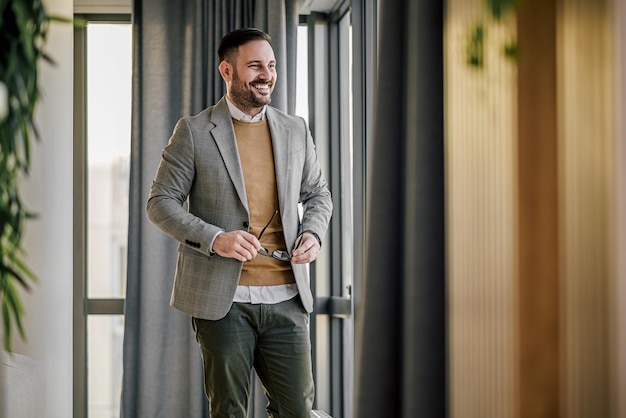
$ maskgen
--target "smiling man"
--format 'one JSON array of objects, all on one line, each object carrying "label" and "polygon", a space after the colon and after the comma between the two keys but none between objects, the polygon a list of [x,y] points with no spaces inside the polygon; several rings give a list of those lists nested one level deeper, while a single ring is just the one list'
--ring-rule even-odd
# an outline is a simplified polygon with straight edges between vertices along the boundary
[{"label": "smiling man", "polygon": [[272,47],[266,40],[253,40],[245,44],[241,45],[236,49],[230,48],[223,41],[222,46],[225,50],[219,66],[220,73],[227,85],[227,99],[242,111],[250,116],[260,113],[263,107],[271,102],[271,96],[276,80],[276,63]]},{"label": "smiling man", "polygon": [[[177,267],[170,305],[191,316],[204,364],[205,387],[212,418],[247,417],[251,370],[255,370],[261,381],[268,399],[267,411],[270,418],[309,418],[314,394],[308,324],[313,305],[306,265],[317,258],[332,214],[332,199],[318,162],[312,138],[303,119],[285,114],[269,105],[277,77],[276,62],[269,35],[249,27],[228,33],[218,45],[219,71],[226,84],[227,93],[218,103],[196,115],[179,119],[165,149],[150,192],[147,208],[148,219],[179,242]],[[299,203],[304,210],[300,217],[298,209]]]}]

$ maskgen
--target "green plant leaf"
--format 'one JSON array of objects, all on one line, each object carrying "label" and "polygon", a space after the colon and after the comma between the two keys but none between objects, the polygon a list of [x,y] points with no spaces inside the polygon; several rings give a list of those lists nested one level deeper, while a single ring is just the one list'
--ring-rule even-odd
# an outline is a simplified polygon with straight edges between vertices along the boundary
[{"label": "green plant leaf", "polygon": [[493,18],[499,21],[505,14],[514,9],[520,4],[520,0],[486,0],[487,7]]},{"label": "green plant leaf", "polygon": [[471,67],[478,68],[483,68],[484,63],[485,36],[486,36],[484,24],[478,23],[471,29],[470,36],[466,51],[466,61]]},{"label": "green plant leaf", "polygon": [[24,338],[22,319],[24,312],[19,290],[30,290],[31,284],[37,281],[35,274],[28,266],[21,243],[26,220],[34,218],[20,198],[19,189],[19,179],[29,173],[33,141],[39,138],[33,117],[38,103],[41,97],[38,83],[38,61],[47,57],[43,50],[50,18],[40,0],[0,0],[0,80],[6,87],[8,95],[8,107],[6,116],[0,123],[0,299],[5,348],[10,351],[12,332],[17,329],[20,336]]}]

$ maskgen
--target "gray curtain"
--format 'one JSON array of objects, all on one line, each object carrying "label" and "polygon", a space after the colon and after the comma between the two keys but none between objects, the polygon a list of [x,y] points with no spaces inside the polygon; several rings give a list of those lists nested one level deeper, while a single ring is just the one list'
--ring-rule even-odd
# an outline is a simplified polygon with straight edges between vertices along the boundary
[{"label": "gray curtain", "polygon": [[[175,268],[177,244],[146,220],[145,206],[150,186],[164,148],[176,122],[181,116],[195,114],[218,100],[224,93],[224,85],[217,69],[217,44],[225,33],[235,28],[254,26],[267,31],[272,37],[279,70],[279,80],[273,96],[273,105],[287,111],[293,111],[295,90],[295,44],[298,16],[296,0],[187,0],[183,1],[159,0],[135,0],[133,7],[134,62],[133,67],[133,99],[129,227],[128,274],[125,311],[124,365],[121,400],[121,416],[125,418],[180,417],[209,417],[203,387],[202,364],[189,317],[168,306]],[[261,391],[257,386],[251,416],[266,417]]]},{"label": "gray curtain", "polygon": [[365,275],[356,314],[356,417],[439,418],[446,416],[446,329],[445,306],[444,153],[443,111],[443,2],[436,0],[382,0],[380,6],[379,76],[376,103],[370,172],[368,177],[367,232]]}]

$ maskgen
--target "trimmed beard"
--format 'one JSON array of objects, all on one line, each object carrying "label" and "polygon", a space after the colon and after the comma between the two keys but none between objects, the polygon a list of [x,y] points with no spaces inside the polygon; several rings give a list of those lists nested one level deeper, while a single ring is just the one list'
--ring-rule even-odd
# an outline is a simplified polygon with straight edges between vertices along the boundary
[{"label": "trimmed beard", "polygon": [[246,85],[250,89],[241,88],[239,87],[244,85],[235,68],[233,71],[233,80],[230,92],[231,99],[238,105],[244,107],[245,109],[254,108],[259,108],[271,103],[271,94],[273,91],[273,84],[270,88],[270,93],[266,96],[259,96],[254,92],[254,87],[250,85],[262,80],[256,80]]}]

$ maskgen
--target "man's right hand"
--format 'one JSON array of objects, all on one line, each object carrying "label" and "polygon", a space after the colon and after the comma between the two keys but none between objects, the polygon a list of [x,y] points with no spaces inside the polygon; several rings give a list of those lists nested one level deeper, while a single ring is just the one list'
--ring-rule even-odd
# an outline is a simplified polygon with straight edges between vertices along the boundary
[{"label": "man's right hand", "polygon": [[236,230],[234,231],[224,232],[218,235],[214,241],[212,251],[223,257],[233,258],[242,262],[249,261],[256,257],[257,252],[260,248],[260,243],[254,235],[242,230]]}]

